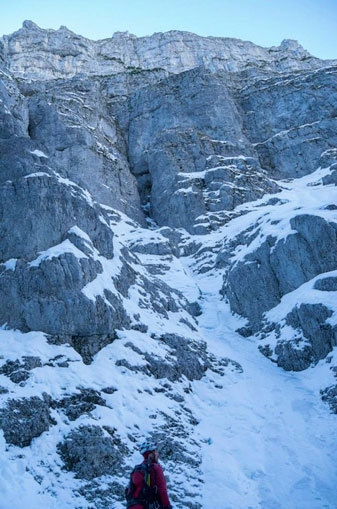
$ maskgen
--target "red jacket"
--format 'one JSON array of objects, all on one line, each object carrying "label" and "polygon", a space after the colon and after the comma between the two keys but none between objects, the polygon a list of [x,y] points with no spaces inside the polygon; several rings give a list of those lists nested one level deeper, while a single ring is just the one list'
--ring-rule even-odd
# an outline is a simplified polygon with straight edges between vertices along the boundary
[{"label": "red jacket", "polygon": [[[159,463],[151,463],[150,470],[151,487],[157,487],[158,499],[159,502],[163,508],[168,508],[171,506],[167,492],[166,480],[164,475],[163,470]],[[141,491],[143,484],[144,477],[142,472],[137,471],[132,474],[132,481],[136,487],[134,494],[134,498],[138,497]],[[137,505],[132,506],[132,509],[144,509],[142,505],[137,504]],[[146,464],[146,461],[142,462]]]}]

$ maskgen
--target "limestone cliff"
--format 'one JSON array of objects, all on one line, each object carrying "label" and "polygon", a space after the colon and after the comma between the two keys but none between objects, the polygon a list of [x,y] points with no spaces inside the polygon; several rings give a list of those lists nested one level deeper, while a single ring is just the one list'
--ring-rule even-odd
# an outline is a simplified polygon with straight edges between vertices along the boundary
[{"label": "limestone cliff", "polygon": [[[238,360],[218,357],[207,348],[200,324],[210,290],[204,280],[214,282],[213,299],[229,306],[228,316],[218,315],[220,323],[233,313],[239,325],[235,337],[249,338],[261,352],[286,370],[302,371],[329,357],[337,343],[337,218],[336,214],[337,130],[337,62],[315,59],[295,41],[284,40],[279,47],[263,48],[237,39],[206,37],[176,31],[139,38],[127,33],[115,33],[112,38],[93,42],[66,29],[44,30],[27,20],[20,30],[0,40],[0,328],[7,341],[24,346],[12,348],[16,355],[1,357],[0,424],[6,444],[23,449],[48,437],[60,464],[32,458],[30,470],[37,483],[48,467],[53,473],[53,487],[67,486],[68,475],[75,475],[77,507],[107,508],[111,503],[121,504],[123,489],[117,457],[130,464],[136,441],[142,438],[129,394],[151,394],[161,409],[156,413],[139,405],[136,410],[150,422],[175,476],[183,470],[191,487],[190,492],[178,484],[173,487],[175,507],[201,509],[200,494],[203,481],[197,419],[189,407],[193,402],[193,382],[206,379],[214,391],[222,387],[222,377],[239,377],[243,370]],[[323,397],[336,412],[336,384],[321,388]],[[120,425],[118,407],[128,408],[128,419]],[[129,388],[113,382],[128,379]],[[337,366],[331,365],[331,380],[335,377]],[[95,481],[105,479],[106,490]]]}]

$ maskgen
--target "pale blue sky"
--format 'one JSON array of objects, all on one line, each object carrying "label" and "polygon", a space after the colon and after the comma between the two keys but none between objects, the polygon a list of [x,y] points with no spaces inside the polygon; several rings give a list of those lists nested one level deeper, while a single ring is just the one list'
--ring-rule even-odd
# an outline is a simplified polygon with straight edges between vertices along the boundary
[{"label": "pale blue sky", "polygon": [[128,31],[138,36],[150,35],[154,33],[172,30],[184,30],[207,36],[233,37],[251,41],[262,46],[277,46],[286,38],[295,39],[313,55],[322,58],[337,58],[337,0],[115,0],[0,0],[0,35],[9,34],[20,28],[24,20],[30,19],[42,28],[58,29],[63,24],[76,33],[95,40],[110,37],[117,31]]}]

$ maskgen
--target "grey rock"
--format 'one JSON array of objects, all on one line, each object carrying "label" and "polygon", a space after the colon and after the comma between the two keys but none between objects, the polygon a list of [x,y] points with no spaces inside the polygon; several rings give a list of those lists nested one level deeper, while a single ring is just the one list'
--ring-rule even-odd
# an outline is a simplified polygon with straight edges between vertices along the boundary
[{"label": "grey rock", "polygon": [[51,425],[56,424],[51,417],[49,409],[50,398],[45,394],[42,399],[38,397],[34,396],[30,398],[14,399],[9,399],[5,407],[0,409],[0,427],[3,431],[6,442],[21,447],[25,447],[30,445],[33,439],[40,436],[43,432],[48,431]]},{"label": "grey rock", "polygon": [[324,177],[323,176],[322,183],[325,185],[337,185],[337,163],[334,163],[334,164],[330,166],[331,173],[328,175]]},{"label": "grey rock", "polygon": [[82,388],[78,394],[67,396],[57,401],[53,401],[50,407],[60,409],[63,411],[70,421],[74,421],[79,417],[84,414],[88,414],[96,408],[96,405],[102,406],[106,406],[105,400],[101,397],[99,392],[89,388]]},{"label": "grey rock", "polygon": [[291,228],[297,232],[288,236],[285,240],[275,243],[275,239],[268,237],[265,242],[252,253],[246,256],[244,261],[239,262],[229,269],[222,291],[229,299],[233,311],[246,317],[255,325],[260,322],[264,312],[277,305],[283,295],[294,290],[307,281],[322,273],[334,270],[337,264],[337,227],[335,223],[327,221],[319,216],[299,215],[290,220]]},{"label": "grey rock", "polygon": [[337,277],[324,277],[326,278],[318,279],[315,283],[313,288],[321,291],[329,291],[333,292],[337,291]]},{"label": "grey rock", "polygon": [[79,492],[95,509],[110,509],[117,501],[121,503],[125,503],[125,485],[118,479],[110,482],[105,478],[103,485],[98,477],[98,480],[95,478],[90,481],[85,483],[80,487]]},{"label": "grey rock", "polygon": [[[50,334],[48,337],[48,342],[55,345],[68,344],[81,355],[84,364],[91,364],[96,354],[106,346],[111,344],[117,338],[114,328],[119,323],[118,319],[111,324],[111,333],[102,332],[104,327],[108,326],[106,321],[107,317],[104,315],[104,310],[102,314],[101,323],[96,322],[88,328],[99,333],[97,334],[88,334],[82,335],[78,333],[83,322],[79,317],[79,324],[75,323],[76,330],[74,330],[74,334]],[[93,315],[93,320],[96,315],[96,309],[105,309],[102,299],[98,299],[96,306],[90,311]],[[128,328],[129,324],[129,320],[124,324]]]},{"label": "grey rock", "polygon": [[322,153],[320,159],[320,165],[322,168],[326,168],[331,166],[337,163],[337,149],[335,148],[330,148]]},{"label": "grey rock", "polygon": [[281,295],[279,289],[278,279],[276,275],[273,271],[270,264],[270,251],[275,242],[269,237],[253,254],[248,256],[246,262],[240,262],[231,267],[228,273],[221,292],[228,298],[232,311],[248,318],[252,324],[256,324],[261,318],[264,312],[273,307],[279,302]]},{"label": "grey rock", "polygon": [[254,80],[248,83],[239,96],[239,100],[244,113],[243,119],[246,136],[254,143],[259,156],[261,166],[268,169],[269,174],[277,178],[293,178],[307,174],[315,170],[319,165],[321,153],[335,147],[336,141],[336,102],[337,98],[336,75],[336,69],[332,68],[306,73],[271,77]]},{"label": "grey rock", "polygon": [[186,310],[187,308],[187,310],[192,316],[197,317],[201,315],[202,314],[202,310],[200,304],[196,301],[194,302],[192,302],[188,303]]},{"label": "grey rock", "polygon": [[24,383],[29,377],[30,376],[28,371],[24,370],[17,370],[10,375],[10,380],[14,383],[20,384],[22,386]]},{"label": "grey rock", "polygon": [[191,230],[194,219],[205,211],[204,198],[198,189],[197,175],[191,189],[178,181],[189,173],[201,172],[205,169],[208,149],[212,155],[216,149],[226,153],[226,145],[216,144],[212,139],[227,139],[232,155],[237,145],[236,139],[245,137],[240,130],[240,119],[233,102],[230,97],[225,84],[213,75],[198,70],[172,77],[149,89],[142,89],[131,97],[128,107],[130,111],[128,123],[130,160],[132,169],[138,180],[143,203],[150,199],[151,215],[158,224],[185,228]]},{"label": "grey rock", "polygon": [[[294,340],[288,342],[282,341],[278,342],[275,351],[277,358],[277,363],[286,370],[290,370],[299,371],[307,368],[311,365],[315,365],[320,360],[327,356],[337,344],[337,328],[329,324],[326,320],[332,315],[332,311],[320,304],[313,305],[309,304],[302,304],[286,316],[286,322],[296,330],[303,331],[299,336],[298,341]],[[306,341],[303,345],[303,336]]]},{"label": "grey rock", "polygon": [[75,473],[76,477],[89,480],[104,475],[110,475],[118,474],[124,462],[123,456],[127,453],[127,448],[123,445],[116,432],[112,429],[104,430],[98,426],[80,426],[67,435],[64,441],[58,444],[58,451],[64,463],[64,468]]},{"label": "grey rock", "polygon": [[[163,342],[170,347],[170,353],[165,359],[145,352],[144,357],[147,362],[146,367],[132,366],[127,359],[120,359],[115,363],[119,366],[123,366],[132,371],[141,371],[157,379],[162,379],[166,378],[172,382],[179,380],[185,377],[189,380],[200,380],[204,375],[210,365],[208,359],[208,355],[205,344],[200,344],[187,338],[173,334],[164,334],[157,339]],[[130,348],[135,349],[134,345],[128,344]],[[139,353],[142,352],[135,350]]]},{"label": "grey rock", "polygon": [[[138,38],[134,35],[127,32],[117,32],[111,38],[95,42],[75,34],[63,26],[56,30],[43,30],[30,21],[24,23],[22,28],[16,32],[2,38],[5,57],[10,63],[10,70],[18,76],[28,76],[32,79],[43,79],[71,77],[76,74],[99,75],[107,75],[127,70],[133,72],[140,68],[146,69],[163,68],[170,72],[177,73],[200,66],[206,67],[214,71],[224,69],[234,72],[243,69],[248,69],[252,66],[273,71],[283,71],[313,68],[319,68],[323,62],[313,57],[295,41],[285,39],[279,47],[263,48],[247,42],[229,38],[201,37],[191,33],[175,31],[164,33],[157,33],[149,37]],[[44,58],[48,54],[50,58]]]},{"label": "grey rock", "polygon": [[118,390],[116,387],[107,387],[102,389],[102,392],[108,394],[112,394]]},{"label": "grey rock", "polygon": [[328,387],[322,390],[321,391],[321,397],[324,402],[328,403],[332,413],[337,414],[337,384]]},{"label": "grey rock", "polygon": [[241,335],[241,336],[245,338],[250,337],[253,333],[252,329],[249,327],[241,327],[235,331],[237,332],[237,333]]},{"label": "grey rock", "polygon": [[[279,278],[282,294],[289,292],[301,285],[304,282],[311,279],[321,273],[328,272],[336,268],[337,258],[336,250],[337,240],[337,224],[333,222],[329,222],[318,216],[304,215],[302,214],[294,217],[290,221],[290,227],[299,233],[289,236],[286,241],[276,248],[275,259],[271,257],[273,267],[276,273],[282,275]],[[292,252],[291,265],[287,269],[286,264],[290,257]],[[293,266],[294,270],[290,270]]]},{"label": "grey rock", "polygon": [[25,381],[29,378],[30,374],[29,372],[37,367],[43,366],[39,357],[31,356],[27,356],[22,358],[23,362],[20,362],[19,359],[12,361],[8,360],[1,366],[0,370],[0,374],[8,376],[13,383],[20,383]]},{"label": "grey rock", "polygon": [[[104,217],[104,210],[91,204],[81,189],[74,185],[68,185],[51,176],[37,176],[18,180],[14,183],[5,183],[0,190],[2,197],[0,208],[0,215],[2,223],[2,232],[6,241],[2,243],[1,257],[4,261],[10,258],[18,258],[14,271],[3,268],[0,286],[1,299],[4,303],[0,312],[0,320],[9,326],[23,330],[42,330],[52,335],[72,336],[72,343],[76,342],[75,337],[93,337],[100,335],[104,336],[97,344],[107,344],[106,338],[113,336],[115,328],[129,323],[121,302],[116,296],[107,294],[106,299],[109,304],[101,298],[92,301],[81,292],[84,286],[95,278],[102,270],[101,263],[94,258],[95,251],[108,258],[113,258],[113,233]],[[65,252],[59,256],[48,255],[48,249],[63,242],[69,242],[70,252]],[[89,240],[85,240],[74,226],[80,226]],[[78,248],[80,259],[70,251]],[[38,258],[38,252],[47,252],[44,258]],[[97,353],[99,348],[92,346],[89,351]],[[27,235],[30,242],[21,242]]]},{"label": "grey rock", "polygon": [[317,168],[318,163],[322,151],[326,149],[336,142],[336,118],[319,121],[313,125],[305,125],[292,129],[285,135],[281,132],[279,136],[275,135],[275,137],[256,146],[259,153],[260,159],[262,166],[269,169],[274,177],[279,178],[287,178],[300,177],[313,171]]},{"label": "grey rock", "polygon": [[[285,369],[301,370],[327,356],[336,344],[336,328],[329,323],[331,310],[324,306],[301,303],[285,317],[284,323],[295,332],[292,342],[283,340],[281,324],[265,323],[262,315],[305,282],[315,278],[314,291],[335,292],[337,279],[325,273],[336,270],[336,223],[332,217],[336,204],[327,202],[320,217],[301,213],[290,221],[292,233],[279,243],[271,235],[259,246],[258,205],[254,204],[258,223],[223,243],[220,232],[214,244],[201,237],[250,210],[248,202],[279,191],[283,184],[273,179],[291,179],[320,168],[331,168],[314,186],[336,186],[336,62],[324,62],[311,56],[294,41],[284,41],[280,47],[264,48],[234,39],[206,38],[176,31],[142,38],[119,32],[110,39],[94,42],[76,35],[63,26],[58,30],[43,30],[31,22],[25,22],[21,30],[0,40],[0,227],[0,325],[24,331],[41,330],[52,345],[70,345],[88,365],[99,351],[118,337],[118,330],[133,329],[139,338],[152,333],[152,324],[176,319],[179,330],[196,330],[200,306],[163,282],[174,257],[193,256],[193,271],[202,273],[214,268],[225,276],[222,292],[233,309],[251,322],[237,330],[245,338],[260,330],[277,338],[272,349],[266,340],[264,352]],[[95,408],[114,400],[117,388],[106,383],[104,390],[76,388],[54,401],[49,397],[10,400],[0,412],[0,420],[7,442],[26,447],[52,425],[51,410],[63,418],[62,429],[73,428],[57,446],[66,470],[75,473],[76,497],[81,493],[92,506],[103,509],[122,502],[121,458],[131,456],[114,429],[90,426]],[[130,349],[142,356],[140,344],[124,343],[126,355],[113,360],[119,365],[152,378],[152,395],[160,394],[177,413],[154,412],[148,416],[172,476],[173,504],[198,509],[202,478],[199,445],[194,442],[197,419],[188,407],[188,394],[194,391],[192,382],[210,373],[218,378],[244,371],[234,359],[212,357],[203,343],[177,333],[157,334],[156,338],[169,353],[164,357],[147,352],[143,357],[147,365],[133,365]],[[32,356],[11,361],[3,359],[0,372],[18,385],[10,390],[33,383],[32,371],[42,362]],[[44,364],[62,374],[75,362],[74,357],[56,354]],[[95,298],[89,298],[85,287],[104,273],[110,286]],[[255,241],[258,248],[236,265],[231,261],[235,249]],[[335,388],[331,385],[321,396],[335,406]],[[136,427],[127,431],[132,444],[144,433]],[[183,471],[189,488],[177,486],[173,479]],[[262,204],[279,205],[279,196],[268,196]],[[145,232],[142,241],[138,232],[147,226],[156,232]],[[89,425],[74,427],[82,417]],[[119,268],[107,274],[107,263]],[[214,391],[223,387],[216,381]],[[145,318],[149,312],[155,321]]]},{"label": "grey rock", "polygon": [[204,375],[208,367],[206,344],[200,343],[196,343],[187,339],[188,338],[181,337],[175,334],[163,334],[160,339],[172,349],[172,353],[176,358],[175,367],[178,371],[178,377],[184,375],[189,380],[196,380],[201,379]]},{"label": "grey rock", "polygon": [[142,240],[130,244],[130,248],[132,252],[143,254],[160,255],[158,256],[171,255],[172,253],[171,248],[169,242],[165,239],[161,239],[161,240],[157,238],[152,241],[146,242]]},{"label": "grey rock", "polygon": [[[18,179],[13,182],[7,182],[0,187],[0,219],[2,226],[2,235],[7,241],[1,243],[0,256],[0,261],[6,261],[11,258],[19,258],[34,259],[38,253],[64,241],[68,232],[72,227],[77,226],[89,235],[97,249],[108,258],[113,258],[113,233],[101,219],[103,211],[89,203],[83,190],[75,185],[64,183],[54,176],[36,174],[30,177]],[[21,240],[29,238],[29,242]]]},{"label": "grey rock", "polygon": [[48,154],[48,165],[64,177],[70,179],[91,193],[98,202],[119,209],[143,224],[143,218],[135,179],[128,168],[126,143],[113,116],[108,110],[101,84],[96,80],[85,80],[81,78],[75,78],[70,81],[47,85],[36,83],[32,84],[32,90],[22,87],[24,94],[34,94],[28,98],[29,119],[28,132],[31,139]]},{"label": "grey rock", "polygon": [[178,258],[181,256],[188,256],[193,254],[201,247],[201,243],[193,239],[190,235],[186,235],[185,231],[181,229],[174,229],[167,227],[163,227],[159,229],[162,236],[168,239],[170,247],[172,254]]},{"label": "grey rock", "polygon": [[[190,381],[199,380],[203,377],[208,369],[209,369],[224,376],[225,370],[229,365],[236,367],[234,369],[242,372],[241,366],[229,359],[223,359],[219,361],[208,352],[205,344],[201,342],[195,342],[189,338],[180,336],[176,334],[168,333],[156,338],[160,341],[164,342],[170,349],[170,353],[164,358],[145,352],[144,357],[147,362],[146,366],[133,366],[126,358],[117,360],[115,365],[123,366],[132,371],[138,372],[141,371],[157,379],[167,379],[171,382],[176,382],[185,378]],[[139,354],[143,353],[132,344],[128,342],[127,346]]]},{"label": "grey rock", "polygon": [[26,136],[26,131],[28,124],[28,113],[24,96],[20,92],[18,85],[12,78],[10,74],[7,74],[6,70],[2,71],[0,66],[0,99],[2,106],[0,112],[0,137],[1,141],[11,139],[14,135],[23,138]]},{"label": "grey rock", "polygon": [[[98,343],[108,344],[105,338],[113,336],[115,328],[129,324],[129,320],[120,301],[115,296],[107,294],[106,298],[110,305],[105,302],[102,297],[92,300],[85,296],[81,291],[87,281],[91,281],[96,273],[88,271],[90,264],[84,264],[73,255],[68,252],[56,258],[43,262],[37,268],[19,264],[15,271],[6,271],[1,280],[1,293],[6,296],[6,303],[1,310],[1,321],[13,327],[18,327],[22,330],[42,330],[53,336],[64,336],[64,343],[71,336],[71,344],[75,344],[76,338],[84,340],[85,336],[90,344],[90,336],[94,342],[95,336],[104,336]],[[93,352],[97,353],[96,347],[92,347]]]},{"label": "grey rock", "polygon": [[[279,48],[264,49],[235,39],[203,38],[188,33],[172,32],[141,39],[126,33],[117,33],[112,39],[95,42],[79,37],[63,27],[58,30],[43,30],[33,23],[25,22],[21,30],[3,39],[3,52],[11,72],[25,77],[27,81],[21,81],[21,91],[28,98],[29,122],[22,122],[24,130],[37,145],[45,147],[52,166],[64,176],[70,178],[87,189],[101,202],[118,208],[140,221],[143,219],[135,183],[128,167],[128,157],[137,179],[143,204],[149,200],[151,214],[158,223],[181,227],[195,233],[206,233],[227,221],[228,217],[222,210],[232,210],[236,205],[273,191],[274,186],[260,168],[260,164],[271,173],[299,165],[298,173],[312,169],[300,162],[311,160],[314,168],[321,151],[330,147],[334,137],[334,68],[312,57],[293,41],[284,41]],[[222,177],[205,183],[201,178],[186,175],[207,170],[206,161],[213,156],[259,156],[260,162],[255,161],[249,175],[244,171],[237,183]],[[261,176],[258,185],[250,180],[257,170]],[[279,86],[291,90],[291,94],[279,94]],[[66,78],[44,84],[45,78]],[[49,56],[48,60],[41,58],[41,52]],[[177,76],[168,76],[169,72],[181,73]],[[286,100],[291,100],[292,108],[288,108]],[[164,43],[167,52],[160,51]],[[94,179],[91,167],[96,167]],[[280,71],[289,73],[279,77]],[[303,149],[303,158],[297,155]],[[165,192],[168,199],[161,199]]]},{"label": "grey rock", "polygon": [[[132,169],[137,178],[143,204],[148,203],[151,215],[158,224],[184,228],[191,232],[200,232],[195,223],[201,223],[198,218],[217,212],[234,209],[237,205],[260,197],[267,192],[274,192],[279,189],[276,184],[270,181],[254,156],[256,151],[246,138],[242,128],[242,121],[237,106],[228,86],[229,74],[215,74],[207,72],[202,68],[164,79],[157,85],[137,91],[125,105],[129,113],[120,114],[121,126],[128,127],[130,161]],[[224,221],[219,220],[217,226]],[[212,223],[209,217],[207,222]]]}]

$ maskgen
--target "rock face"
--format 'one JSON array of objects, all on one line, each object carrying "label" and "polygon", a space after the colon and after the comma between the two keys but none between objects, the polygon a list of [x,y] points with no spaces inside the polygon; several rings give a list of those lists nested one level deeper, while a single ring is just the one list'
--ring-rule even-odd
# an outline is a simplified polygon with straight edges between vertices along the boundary
[{"label": "rock face", "polygon": [[224,291],[230,299],[233,311],[248,318],[252,323],[259,322],[263,314],[280,302],[282,296],[294,290],[319,274],[335,270],[337,265],[337,225],[317,216],[298,215],[290,220],[290,226],[293,233],[284,240],[276,242],[274,237],[269,237],[252,253],[246,256],[244,260],[234,265],[228,274]]},{"label": "rock face", "polygon": [[71,77],[77,74],[104,75],[122,72],[126,70],[162,68],[173,74],[198,67],[206,67],[214,71],[225,69],[234,72],[243,68],[255,67],[277,72],[282,71],[319,67],[319,60],[313,57],[295,41],[285,40],[279,47],[267,48],[259,47],[251,43],[229,38],[201,37],[191,33],[174,31],[155,34],[150,37],[139,38],[127,32],[116,32],[112,38],[95,42],[76,35],[63,26],[58,30],[43,30],[31,21],[25,21],[22,28],[13,34],[3,37],[5,55],[10,59],[10,70],[14,73],[25,77],[29,75],[34,79],[43,79]]},{"label": "rock face", "polygon": [[[130,467],[136,444],[143,439],[141,426],[146,422],[152,438],[162,442],[163,455],[175,477],[183,471],[191,490],[173,482],[173,504],[179,508],[201,509],[201,460],[197,418],[187,405],[194,386],[208,376],[215,389],[223,388],[218,378],[244,372],[238,361],[213,357],[202,338],[197,320],[202,311],[200,294],[187,271],[224,278],[220,297],[228,301],[231,311],[247,321],[238,331],[244,337],[253,336],[262,353],[286,370],[303,370],[328,357],[337,343],[337,249],[336,190],[337,180],[336,61],[325,62],[311,56],[296,41],[284,41],[279,47],[265,48],[234,39],[204,37],[177,31],[140,38],[124,32],[102,41],[90,41],[63,28],[45,31],[27,20],[19,31],[0,40],[0,334],[14,335],[19,344],[8,357],[1,357],[0,423],[5,443],[28,450],[48,436],[46,465],[53,459],[53,490],[72,474],[76,495],[71,506],[105,508],[123,502],[123,482],[119,466]],[[336,413],[336,385],[322,388],[322,397]],[[138,402],[146,395],[156,398],[156,412]],[[121,410],[126,422],[118,429]],[[47,470],[42,460],[35,469]],[[32,466],[32,476],[42,482]]]},{"label": "rock face", "polygon": [[306,345],[298,350],[295,343],[289,343],[280,341],[276,347],[275,352],[278,356],[278,364],[288,370],[295,370],[300,371],[307,368],[311,365],[315,364],[320,360],[326,358],[327,356],[337,344],[337,328],[330,325],[327,320],[332,316],[332,311],[320,304],[313,305],[311,304],[301,304],[298,308],[294,308],[287,316],[286,321],[293,329],[303,331],[304,337],[308,340]]},{"label": "rock face", "polygon": [[[20,130],[27,145],[27,134],[36,147],[48,157],[40,161],[89,191],[100,203],[117,208],[142,223],[143,217],[140,202],[158,224],[184,228],[193,233],[207,233],[228,220],[228,213],[241,203],[255,199],[279,188],[269,179],[300,176],[316,169],[320,154],[336,144],[335,104],[336,100],[335,69],[312,57],[294,41],[284,41],[280,47],[267,49],[232,39],[202,38],[193,34],[172,32],[139,39],[129,34],[116,34],[112,39],[94,42],[75,35],[64,27],[57,30],[42,30],[31,22],[25,22],[22,29],[12,35],[3,37],[3,53],[9,72],[21,79],[17,102],[22,103]],[[12,166],[17,150],[8,163]]]},{"label": "rock face", "polygon": [[[64,335],[89,337],[95,334],[113,335],[114,327],[128,324],[128,319],[119,299],[112,295],[107,295],[105,300],[99,297],[94,301],[84,295],[81,290],[103,272],[102,265],[98,258],[98,252],[106,260],[113,259],[113,234],[99,211],[89,203],[87,198],[79,188],[51,175],[38,173],[5,183],[1,188],[1,209],[0,214],[3,233],[9,242],[2,244],[1,260],[15,260],[11,270],[4,264],[0,292],[3,305],[1,309],[1,321],[11,327],[18,327],[22,330],[43,330],[53,335]],[[84,314],[87,318],[85,326],[83,322]],[[89,234],[94,238],[92,243]]]},{"label": "rock face", "polygon": [[223,220],[221,212],[233,210],[236,205],[277,189],[259,165],[254,148],[243,132],[242,119],[227,84],[230,79],[228,73],[214,74],[204,69],[197,69],[171,77],[148,90],[144,88],[130,98],[130,102],[126,105],[130,113],[128,118],[131,168],[138,180],[143,203],[149,200],[152,216],[158,224],[184,228],[193,233],[205,233],[212,225],[211,213],[219,212],[217,222],[219,226]]},{"label": "rock face", "polygon": [[[336,268],[337,228],[335,210],[336,189],[333,177],[335,150],[323,153],[322,166],[330,162],[327,169],[319,170],[306,179],[299,179],[298,198],[292,205],[287,191],[280,192],[271,209],[268,201],[259,205],[261,213],[257,222],[254,212],[249,227],[227,243],[217,256],[218,267],[227,267],[222,292],[229,300],[232,310],[248,318],[251,331],[259,332],[262,341],[261,350],[285,369],[300,371],[327,357],[336,345],[336,324],[333,318],[336,289]],[[308,203],[310,208],[312,198],[318,204],[311,209],[311,214],[301,212],[306,206],[302,208],[301,203]],[[271,337],[269,332],[275,328],[275,336]],[[246,250],[242,248],[243,243],[247,245]]]},{"label": "rock face", "polygon": [[[293,178],[302,176],[311,172],[317,168],[320,157],[324,151],[336,146],[336,103],[337,99],[336,68],[331,68],[291,75],[287,74],[280,79],[276,77],[268,78],[262,81],[248,85],[240,95],[241,105],[245,112],[244,126],[250,140],[254,143],[259,156],[260,163],[263,168],[268,168],[268,174],[277,178]],[[325,93],[329,90],[329,99]]]}]

